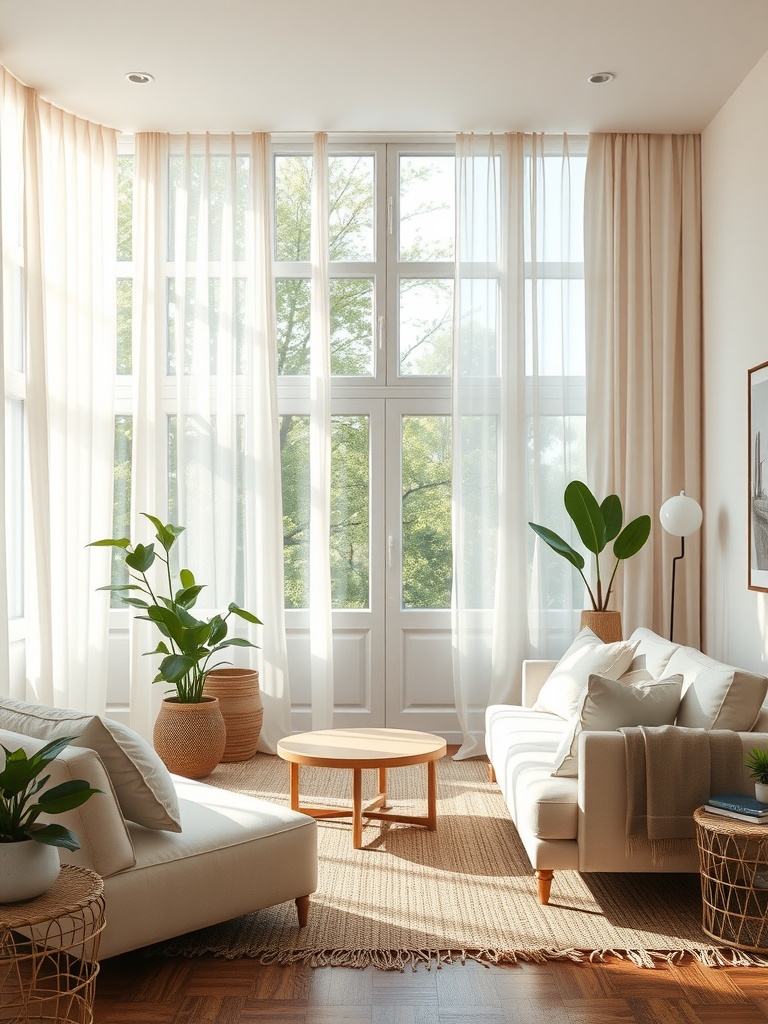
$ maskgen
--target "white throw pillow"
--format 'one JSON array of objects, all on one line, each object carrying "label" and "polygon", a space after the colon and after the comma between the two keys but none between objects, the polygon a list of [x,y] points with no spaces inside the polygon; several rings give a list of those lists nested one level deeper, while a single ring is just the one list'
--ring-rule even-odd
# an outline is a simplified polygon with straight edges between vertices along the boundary
[{"label": "white throw pillow", "polygon": [[590,628],[585,628],[577,636],[569,648],[557,664],[543,686],[532,710],[549,712],[568,720],[575,714],[582,694],[586,687],[590,675],[595,674],[616,680],[627,671],[632,661],[638,641],[622,641],[606,644]]},{"label": "white throw pillow", "polygon": [[31,704],[0,697],[0,728],[47,741],[69,735],[77,736],[76,746],[90,748],[98,753],[108,772],[124,817],[147,828],[175,832],[181,832],[180,814],[177,796],[170,774],[152,747],[134,731],[115,721],[86,713]]},{"label": "white throw pillow", "polygon": [[576,777],[578,773],[578,739],[581,731],[610,731],[629,726],[654,726],[674,724],[680,702],[683,680],[682,675],[671,676],[663,680],[649,679],[644,671],[629,673],[618,680],[590,674],[587,686],[580,700],[577,712],[562,738],[555,756],[555,767],[551,775],[558,777]]}]

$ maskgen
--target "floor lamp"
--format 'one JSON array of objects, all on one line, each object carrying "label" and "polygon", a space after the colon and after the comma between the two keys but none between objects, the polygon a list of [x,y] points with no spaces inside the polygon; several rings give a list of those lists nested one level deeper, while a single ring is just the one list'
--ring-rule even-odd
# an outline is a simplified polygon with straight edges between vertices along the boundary
[{"label": "floor lamp", "polygon": [[684,557],[684,538],[694,533],[701,527],[703,515],[702,510],[698,502],[681,491],[679,495],[674,496],[663,503],[659,513],[662,526],[664,530],[673,536],[679,536],[681,540],[681,550],[679,555],[673,558],[672,568],[669,640],[673,639],[675,590],[675,574],[677,561]]}]

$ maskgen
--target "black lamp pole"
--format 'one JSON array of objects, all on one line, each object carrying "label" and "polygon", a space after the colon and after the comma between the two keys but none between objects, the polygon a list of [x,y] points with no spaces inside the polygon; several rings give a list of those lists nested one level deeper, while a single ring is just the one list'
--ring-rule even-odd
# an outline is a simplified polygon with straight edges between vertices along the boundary
[{"label": "black lamp pole", "polygon": [[684,557],[684,537],[681,537],[681,550],[680,555],[674,557],[672,564],[671,602],[670,613],[670,642],[673,638],[674,612],[675,590],[675,584],[676,562]]}]

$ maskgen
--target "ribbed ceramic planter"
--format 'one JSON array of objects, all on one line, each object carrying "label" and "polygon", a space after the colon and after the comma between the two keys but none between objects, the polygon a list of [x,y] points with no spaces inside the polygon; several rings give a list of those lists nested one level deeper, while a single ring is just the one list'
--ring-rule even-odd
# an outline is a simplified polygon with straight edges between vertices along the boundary
[{"label": "ribbed ceramic planter", "polygon": [[221,762],[226,742],[226,728],[218,700],[211,696],[204,696],[199,703],[180,703],[176,697],[164,699],[154,725],[153,744],[159,756],[170,772],[187,778],[198,779],[207,776]]},{"label": "ribbed ceramic planter", "polygon": [[58,876],[61,867],[58,848],[31,840],[21,842],[9,843],[0,843],[0,904],[14,903],[33,898],[42,894],[52,885]]},{"label": "ribbed ceramic planter", "polygon": [[222,761],[230,762],[247,760],[254,756],[263,722],[263,707],[259,686],[259,674],[256,670],[228,667],[211,671],[206,678],[204,693],[218,698],[226,728],[226,742]]},{"label": "ribbed ceramic planter", "polygon": [[622,640],[622,631],[621,614],[617,611],[604,611],[582,610],[581,615],[581,629],[588,627],[592,629],[600,639],[607,643],[616,642]]}]

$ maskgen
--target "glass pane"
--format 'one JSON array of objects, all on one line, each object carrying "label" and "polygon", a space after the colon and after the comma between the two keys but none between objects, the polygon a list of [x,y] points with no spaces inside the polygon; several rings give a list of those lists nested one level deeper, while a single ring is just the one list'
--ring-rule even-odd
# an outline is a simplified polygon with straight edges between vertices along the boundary
[{"label": "glass pane", "polygon": [[309,603],[309,515],[310,501],[309,478],[309,417],[287,415],[280,417],[280,438],[284,542],[285,608],[307,608]]},{"label": "glass pane", "polygon": [[463,570],[463,597],[465,608],[493,608],[496,565],[498,507],[497,466],[497,420],[493,415],[462,416],[462,481],[461,492],[464,516],[463,531],[464,543],[461,555]]},{"label": "glass pane", "polygon": [[[245,256],[245,239],[246,217],[249,205],[250,161],[248,156],[214,155],[194,154],[187,159],[182,155],[171,155],[169,162],[169,257],[172,261],[180,257],[190,261],[198,259],[218,261],[224,258],[243,260]],[[177,238],[181,238],[185,252],[176,255]],[[176,223],[180,211],[185,211],[184,223]]]},{"label": "glass pane", "polygon": [[24,475],[25,453],[24,426],[24,402],[18,399],[6,399],[5,410],[6,419],[5,456],[5,504],[8,614],[11,619],[24,617]]},{"label": "glass pane", "polygon": [[116,371],[118,375],[131,375],[132,368],[132,279],[117,279],[116,286],[117,334]]},{"label": "glass pane", "polygon": [[402,504],[401,508],[403,539],[402,566],[402,608],[450,608],[452,569],[451,516],[451,422],[450,416],[405,416],[402,422]]},{"label": "glass pane", "polygon": [[[331,279],[330,285],[331,357],[331,374],[344,376],[371,376],[374,371],[374,282],[370,279]],[[311,286],[307,278],[283,278],[276,281],[276,324],[278,351],[278,374],[286,376],[310,374],[310,354],[309,350]]]},{"label": "glass pane", "polygon": [[369,608],[369,547],[370,471],[369,418],[362,416],[332,416],[331,513],[331,569],[332,603],[334,608]]},{"label": "glass pane", "polygon": [[118,202],[117,211],[118,215],[117,234],[117,260],[122,261],[130,261],[132,257],[132,221],[133,199],[133,176],[134,160],[133,155],[118,156]]},{"label": "glass pane", "polygon": [[586,372],[585,312],[584,279],[543,279],[536,282],[535,302],[536,344],[536,365],[534,365],[534,313],[533,288],[531,280],[525,281],[526,325],[526,371],[527,375],[550,376],[584,376]]},{"label": "glass pane", "polygon": [[280,261],[310,261],[311,196],[312,166],[312,156],[276,156],[275,161],[275,233],[276,259]]},{"label": "glass pane", "polygon": [[[541,262],[583,262],[583,252],[583,206],[586,165],[586,157],[572,157],[566,160],[557,155],[538,158],[535,165],[537,174],[536,187],[536,261]],[[524,219],[524,248],[526,261],[531,261],[531,223],[529,218]],[[526,189],[531,190],[531,160],[525,159]]]},{"label": "glass pane", "polygon": [[477,376],[490,377],[498,375],[498,282],[492,279],[473,278],[462,280],[460,284],[460,316],[457,334],[460,373],[463,378]]},{"label": "glass pane", "polygon": [[[586,479],[586,417],[582,415],[572,416],[544,416],[528,419],[528,519],[547,526],[569,542],[576,550],[587,553],[564,507],[562,494],[569,479]],[[537,539],[530,529],[527,533],[528,552],[535,579],[534,584],[545,608],[560,609],[583,608],[586,596],[583,583],[576,569]],[[534,560],[534,547],[538,553],[538,560]]]},{"label": "glass pane", "polygon": [[400,375],[449,375],[451,371],[453,279],[419,279],[401,278],[399,290],[399,344],[400,348],[399,367]]},{"label": "glass pane", "polygon": [[[218,277],[199,280],[187,278],[184,283],[184,330],[182,360],[182,373],[186,375],[225,372],[230,366],[236,374],[244,373],[245,355],[245,318],[246,284],[244,277],[231,280],[231,295],[224,309],[222,304],[221,281]],[[180,309],[176,296],[177,281],[171,277],[167,282],[168,322],[167,349],[167,371],[170,376],[176,374],[179,355],[176,350]]]},{"label": "glass pane", "polygon": [[405,261],[453,260],[454,246],[455,168],[455,157],[400,156],[399,260]]},{"label": "glass pane", "polygon": [[374,257],[374,157],[370,155],[329,157],[329,248],[331,261],[372,261]]},{"label": "glass pane", "polygon": [[[132,462],[132,415],[116,415],[115,420],[115,435],[113,501],[112,537],[130,537],[130,505]],[[123,553],[113,549],[111,579],[113,584],[125,584],[129,582],[129,574],[123,558]],[[126,607],[119,595],[113,594],[111,600],[112,607],[122,608]]]},{"label": "glass pane", "polygon": [[331,279],[330,286],[331,353],[331,371],[333,375],[370,376],[374,372],[374,282],[370,279]]}]

